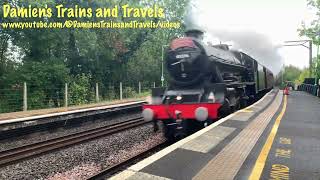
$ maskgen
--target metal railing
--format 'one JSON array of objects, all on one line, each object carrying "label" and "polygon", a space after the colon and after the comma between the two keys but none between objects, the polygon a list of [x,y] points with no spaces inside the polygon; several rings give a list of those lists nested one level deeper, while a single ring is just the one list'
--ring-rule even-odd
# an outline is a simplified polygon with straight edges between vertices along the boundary
[{"label": "metal railing", "polygon": [[155,83],[151,83],[139,82],[130,84],[122,83],[123,82],[116,83],[112,83],[104,85],[98,83],[94,83],[94,86],[90,87],[85,87],[77,86],[69,84],[55,85],[56,88],[49,88],[35,87],[30,84],[24,82],[16,86],[3,89],[0,89],[0,113],[6,113],[11,112],[33,110],[44,109],[73,106],[97,103],[114,100],[120,100],[132,98],[137,98],[146,95],[151,92],[151,88],[155,87],[157,85]]},{"label": "metal railing", "polygon": [[303,84],[302,84],[298,86],[297,90],[302,91],[308,92],[309,93],[315,96],[316,96],[320,97],[319,86],[319,85]]}]

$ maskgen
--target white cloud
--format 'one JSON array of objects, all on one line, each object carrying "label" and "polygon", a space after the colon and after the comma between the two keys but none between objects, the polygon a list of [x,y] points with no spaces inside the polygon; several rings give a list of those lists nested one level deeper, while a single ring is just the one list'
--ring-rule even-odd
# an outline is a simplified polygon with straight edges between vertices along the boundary
[{"label": "white cloud", "polygon": [[[308,66],[308,49],[301,46],[299,47],[285,47],[280,49],[276,48],[278,45],[283,44],[283,41],[292,40],[307,39],[299,37],[297,30],[300,26],[302,21],[305,21],[308,25],[315,17],[314,12],[310,11],[305,0],[268,0],[264,1],[250,0],[244,0],[240,1],[236,0],[226,0],[222,1],[218,0],[195,0],[193,4],[198,7],[193,11],[193,15],[197,18],[192,17],[198,24],[208,29],[210,33],[214,32],[219,32],[218,38],[221,40],[226,40],[226,34],[237,40],[244,40],[236,35],[245,35],[248,39],[249,45],[254,45],[255,39],[266,39],[265,46],[273,46],[268,48],[269,53],[273,53],[269,50],[279,51],[282,60],[287,64],[292,64],[302,68]],[[278,64],[272,64],[270,68],[279,67],[281,66],[281,61],[275,60]],[[248,49],[248,46],[242,42],[237,44],[246,47],[241,49]],[[277,52],[275,52],[268,57],[276,57]],[[258,42],[259,47],[263,47],[263,42]],[[267,54],[263,54],[255,53],[263,56],[267,56]],[[266,59],[266,57],[255,57],[261,59]],[[256,37],[262,34],[261,38]],[[259,48],[260,52],[264,48]],[[253,36],[248,35],[252,32]],[[225,34],[221,33],[225,30]],[[233,39],[227,38],[229,41]],[[252,54],[254,49],[251,49]],[[217,38],[217,33],[215,35]]]}]

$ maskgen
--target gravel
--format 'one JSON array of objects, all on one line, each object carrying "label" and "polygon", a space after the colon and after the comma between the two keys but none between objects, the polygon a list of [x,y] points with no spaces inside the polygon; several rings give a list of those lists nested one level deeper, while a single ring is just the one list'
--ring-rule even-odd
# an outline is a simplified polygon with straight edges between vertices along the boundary
[{"label": "gravel", "polygon": [[82,144],[51,153],[40,156],[33,159],[26,160],[19,163],[0,168],[1,176],[0,174],[0,179],[48,179],[52,180],[59,179],[85,179],[105,168],[117,163],[146,150],[150,147],[165,141],[161,132],[154,133],[151,124],[135,128],[127,131],[118,133],[111,136],[105,137]]},{"label": "gravel", "polygon": [[47,179],[50,180],[62,180],[79,179],[84,179],[89,176],[92,176],[98,172],[99,172],[100,168],[101,167],[99,167],[93,163],[89,164],[83,164],[76,166],[72,169],[64,172],[62,173],[59,172],[55,174],[48,177]]},{"label": "gravel", "polygon": [[78,127],[66,128],[67,129],[61,128],[59,128],[53,132],[50,132],[46,131],[34,133],[29,135],[8,140],[4,140],[0,141],[0,151],[2,151],[14,148],[21,146],[30,144],[35,143],[40,141],[44,141],[50,139],[68,135],[71,134],[83,131],[108,125],[121,121],[125,120],[129,118],[139,117],[142,115],[139,113],[134,113],[129,115],[121,116],[116,116],[109,118],[106,117],[105,120],[99,120],[93,123],[89,122]]}]

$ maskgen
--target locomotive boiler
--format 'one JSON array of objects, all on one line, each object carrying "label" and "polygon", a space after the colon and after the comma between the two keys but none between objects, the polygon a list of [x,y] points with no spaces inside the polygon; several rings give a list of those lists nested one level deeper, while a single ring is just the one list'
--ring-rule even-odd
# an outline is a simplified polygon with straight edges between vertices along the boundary
[{"label": "locomotive boiler", "polygon": [[216,121],[221,117],[246,106],[250,102],[254,101],[258,96],[273,88],[274,80],[272,72],[248,55],[240,51],[230,50],[228,46],[223,44],[215,45],[205,45],[201,39],[203,32],[196,30],[187,31],[185,37],[174,39],[166,53],[166,68],[171,78],[168,87],[164,88],[154,88],[152,91],[152,103],[143,106],[143,116],[145,120],[153,120],[155,130],[158,130],[158,123],[161,122],[166,138],[173,139],[190,134]]}]

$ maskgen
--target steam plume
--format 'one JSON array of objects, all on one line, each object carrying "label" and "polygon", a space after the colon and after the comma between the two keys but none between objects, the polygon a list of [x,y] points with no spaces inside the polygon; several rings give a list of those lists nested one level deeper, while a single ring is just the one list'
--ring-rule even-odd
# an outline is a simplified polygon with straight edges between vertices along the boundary
[{"label": "steam plume", "polygon": [[232,49],[240,50],[246,53],[257,60],[259,62],[264,65],[276,74],[280,71],[282,66],[283,62],[282,58],[279,52],[280,45],[275,45],[266,35],[253,31],[239,31],[233,32],[226,30],[208,30],[207,32],[213,36],[219,38],[223,42],[232,42]]},{"label": "steam plume", "polygon": [[[224,14],[219,14],[219,12],[216,12],[214,8],[209,8],[205,4],[211,4],[202,0],[191,0],[191,1],[186,9],[186,13],[185,15],[184,22],[187,28],[192,29],[196,28],[205,31],[209,36],[209,37],[217,39],[216,45],[219,41],[223,43],[227,42],[232,44],[232,49],[239,50],[249,55],[268,68],[275,74],[279,73],[284,62],[279,52],[280,45],[276,45],[266,34],[254,26],[250,26],[250,28],[247,28],[246,24],[240,17],[236,17],[232,18],[228,17],[228,12],[232,12],[232,9]],[[215,24],[215,27],[209,27],[205,22],[210,20],[211,24]],[[209,9],[210,9],[210,13],[205,11]],[[203,21],[205,16],[207,20]],[[253,21],[249,23],[256,24]],[[206,8],[200,8],[205,6]],[[208,15],[210,16],[208,19]],[[238,28],[242,26],[242,28]]]}]

